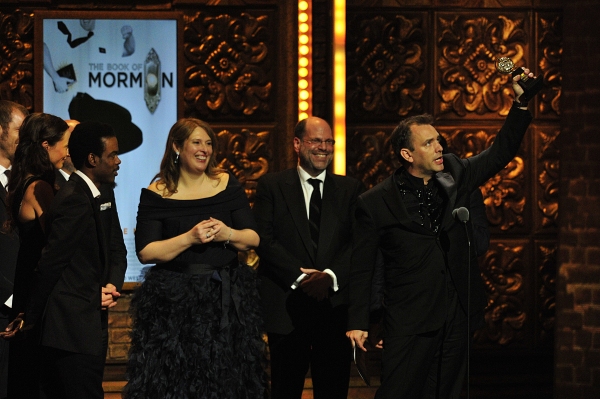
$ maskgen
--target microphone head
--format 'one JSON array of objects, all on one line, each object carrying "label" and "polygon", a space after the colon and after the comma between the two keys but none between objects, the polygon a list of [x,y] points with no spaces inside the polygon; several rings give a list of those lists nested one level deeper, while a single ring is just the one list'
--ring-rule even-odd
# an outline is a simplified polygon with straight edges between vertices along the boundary
[{"label": "microphone head", "polygon": [[465,207],[461,207],[457,208],[452,211],[452,216],[462,223],[466,223],[469,219],[469,212],[467,208]]}]

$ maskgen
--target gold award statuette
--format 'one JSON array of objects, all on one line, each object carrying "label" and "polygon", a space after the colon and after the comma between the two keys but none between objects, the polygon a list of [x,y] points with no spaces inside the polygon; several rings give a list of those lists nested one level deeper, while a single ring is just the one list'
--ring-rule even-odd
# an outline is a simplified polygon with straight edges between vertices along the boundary
[{"label": "gold award statuette", "polygon": [[520,101],[525,103],[532,99],[541,89],[543,86],[543,81],[542,77],[531,78],[525,74],[523,68],[519,67],[515,67],[514,63],[509,57],[501,57],[496,60],[496,68],[499,73],[506,74],[510,74],[514,77],[518,75],[521,77],[518,83],[522,88],[524,92],[519,99]]}]

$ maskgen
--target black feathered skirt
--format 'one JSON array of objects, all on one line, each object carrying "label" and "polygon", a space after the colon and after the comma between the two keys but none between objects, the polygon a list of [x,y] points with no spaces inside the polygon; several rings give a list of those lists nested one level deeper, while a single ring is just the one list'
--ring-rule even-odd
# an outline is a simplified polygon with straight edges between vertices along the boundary
[{"label": "black feathered skirt", "polygon": [[127,371],[128,382],[124,391],[124,398],[165,399],[205,398],[210,399],[262,399],[268,397],[267,388],[265,343],[262,337],[262,324],[255,272],[246,265],[236,265],[230,269],[196,274],[154,267],[148,272],[144,281],[134,293],[130,309],[133,319],[130,350]]}]

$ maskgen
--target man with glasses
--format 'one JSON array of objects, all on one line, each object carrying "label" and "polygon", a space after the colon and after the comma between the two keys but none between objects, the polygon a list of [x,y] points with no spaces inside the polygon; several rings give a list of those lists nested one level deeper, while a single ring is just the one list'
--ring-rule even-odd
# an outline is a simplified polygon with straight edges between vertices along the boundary
[{"label": "man with glasses", "polygon": [[351,250],[351,237],[354,221],[353,214],[357,197],[363,190],[362,184],[353,178],[331,174],[327,169],[333,159],[334,141],[330,126],[322,118],[310,117],[299,122],[295,128],[294,149],[298,156],[298,165],[291,169],[263,176],[258,182],[254,210],[261,242],[257,252],[260,257],[258,272],[261,281],[260,290],[269,342],[271,367],[272,399],[301,399],[305,377],[310,366],[315,399],[346,399],[348,390],[351,354],[351,347],[345,336],[348,296],[347,284]]}]

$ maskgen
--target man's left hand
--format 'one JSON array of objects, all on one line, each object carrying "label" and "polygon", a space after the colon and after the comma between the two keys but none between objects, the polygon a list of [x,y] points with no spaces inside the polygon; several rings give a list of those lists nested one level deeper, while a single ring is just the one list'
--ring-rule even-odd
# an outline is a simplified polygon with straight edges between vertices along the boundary
[{"label": "man's left hand", "polygon": [[329,296],[329,289],[332,285],[333,281],[330,275],[324,272],[314,269],[307,269],[301,268],[300,270],[307,275],[300,284],[300,288],[309,296],[319,301],[323,300]]},{"label": "man's left hand", "polygon": [[118,297],[120,297],[120,293],[119,293],[114,285],[109,283],[104,287],[102,287],[101,298],[101,306],[103,310],[105,310],[116,306]]}]

